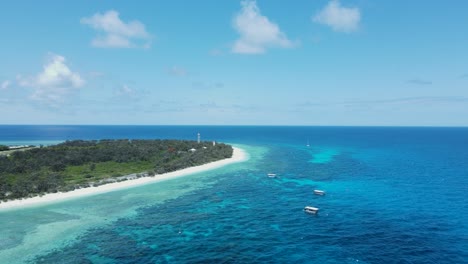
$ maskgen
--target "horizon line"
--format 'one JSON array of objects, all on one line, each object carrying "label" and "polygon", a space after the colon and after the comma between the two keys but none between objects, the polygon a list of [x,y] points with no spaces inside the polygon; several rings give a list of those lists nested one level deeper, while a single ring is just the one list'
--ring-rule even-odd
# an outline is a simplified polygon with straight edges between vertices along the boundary
[{"label": "horizon line", "polygon": [[174,126],[197,127],[195,126],[204,127],[224,127],[222,126],[231,127],[237,126],[240,127],[368,127],[379,128],[379,127],[386,128],[394,127],[421,128],[468,128],[468,125],[461,126],[445,125],[313,125],[295,124],[291,125],[275,124],[260,124],[256,125],[248,124],[0,124],[0,126]]}]

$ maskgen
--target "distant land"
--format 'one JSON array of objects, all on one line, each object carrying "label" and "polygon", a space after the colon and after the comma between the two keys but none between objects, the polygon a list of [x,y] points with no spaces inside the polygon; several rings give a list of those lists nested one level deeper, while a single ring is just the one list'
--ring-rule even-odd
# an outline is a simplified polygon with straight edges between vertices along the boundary
[{"label": "distant land", "polygon": [[71,191],[77,189],[133,179],[148,176],[153,176],[204,164],[232,157],[233,153],[233,147],[227,144],[203,141],[202,142],[183,140],[132,140],[126,139],[110,140],[105,139],[92,141],[79,140],[67,141],[60,144],[44,147],[25,146],[13,150],[7,146],[0,146],[0,170],[0,201],[5,201],[36,196],[51,193]]}]

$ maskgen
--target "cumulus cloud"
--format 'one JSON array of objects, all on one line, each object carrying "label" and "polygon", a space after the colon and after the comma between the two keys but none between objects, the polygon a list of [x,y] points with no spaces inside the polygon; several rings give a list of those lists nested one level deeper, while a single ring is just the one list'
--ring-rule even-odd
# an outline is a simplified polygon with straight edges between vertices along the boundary
[{"label": "cumulus cloud", "polygon": [[48,60],[44,66],[42,71],[35,76],[29,77],[24,77],[20,75],[17,76],[17,81],[20,86],[29,87],[33,88],[34,90],[31,96],[31,99],[48,105],[56,107],[63,103],[67,96],[75,90],[74,88],[78,88],[84,85],[85,81],[80,76],[77,72],[73,72],[65,63],[66,59],[62,56],[54,54],[49,54]]},{"label": "cumulus cloud", "polygon": [[255,1],[248,0],[241,2],[242,10],[233,18],[233,28],[239,33],[240,37],[234,44],[231,51],[235,53],[252,54],[260,54],[265,52],[267,47],[281,47],[285,48],[294,46],[293,44],[280,29],[278,25],[270,21],[267,17],[262,15]]},{"label": "cumulus cloud", "polygon": [[91,44],[96,47],[128,48],[137,47],[149,48],[150,46],[151,35],[146,30],[144,24],[138,21],[130,21],[126,23],[121,20],[117,11],[113,10],[110,10],[102,14],[97,13],[90,17],[81,18],[80,23],[83,24],[88,25],[97,31],[101,33],[92,40]]},{"label": "cumulus cloud", "polygon": [[11,82],[8,80],[3,81],[0,85],[0,89],[6,89],[10,86]]},{"label": "cumulus cloud", "polygon": [[332,0],[319,12],[311,19],[315,22],[326,25],[331,27],[335,31],[348,33],[353,32],[358,30],[361,17],[360,10],[356,7],[343,7],[338,0]]}]

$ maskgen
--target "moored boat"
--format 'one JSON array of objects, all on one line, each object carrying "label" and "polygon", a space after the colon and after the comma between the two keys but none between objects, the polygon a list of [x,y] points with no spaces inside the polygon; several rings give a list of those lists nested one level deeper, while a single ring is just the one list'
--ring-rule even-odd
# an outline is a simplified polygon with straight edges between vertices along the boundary
[{"label": "moored boat", "polygon": [[317,214],[319,210],[320,209],[315,207],[309,206],[305,206],[304,210],[303,208],[304,212],[312,214]]},{"label": "moored boat", "polygon": [[320,195],[325,195],[326,194],[325,191],[316,189],[317,190],[312,191],[315,193],[313,194]]}]

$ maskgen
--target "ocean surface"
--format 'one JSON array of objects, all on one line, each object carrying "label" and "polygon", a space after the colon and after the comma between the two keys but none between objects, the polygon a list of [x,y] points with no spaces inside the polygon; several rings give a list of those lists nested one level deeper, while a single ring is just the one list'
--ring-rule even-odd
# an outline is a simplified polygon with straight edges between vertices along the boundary
[{"label": "ocean surface", "polygon": [[[233,144],[246,150],[250,157],[248,161],[201,173],[159,183],[46,205],[0,212],[0,263],[468,263],[468,128],[335,127],[171,126],[0,126],[0,144],[52,144],[71,139],[163,138],[196,140],[196,135],[199,131],[203,140],[214,140]],[[302,212],[305,205],[320,207],[318,215],[310,215]],[[326,196],[313,195],[313,189],[326,190]],[[268,178],[267,173],[277,173],[277,178]]]}]

